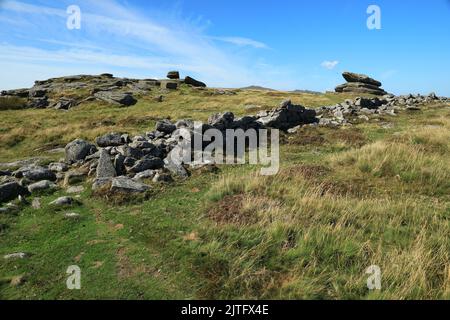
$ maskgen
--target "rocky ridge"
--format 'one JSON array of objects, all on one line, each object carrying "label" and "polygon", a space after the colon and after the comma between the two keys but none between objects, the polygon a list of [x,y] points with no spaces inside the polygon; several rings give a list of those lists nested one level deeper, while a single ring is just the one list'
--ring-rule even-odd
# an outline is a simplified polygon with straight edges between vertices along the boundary
[{"label": "rocky ridge", "polygon": [[[100,101],[124,107],[131,106],[137,103],[137,98],[142,95],[147,95],[157,89],[163,89],[176,90],[182,83],[194,87],[206,87],[206,84],[188,76],[184,79],[180,79],[178,71],[172,71],[167,74],[168,79],[139,79],[119,78],[107,73],[99,75],[80,75],[57,78],[53,78],[42,81],[35,81],[33,88],[23,89],[5,90],[0,92],[2,97],[16,97],[26,99],[26,105],[30,108],[52,108],[60,110],[68,110],[84,102],[95,101]],[[76,95],[72,92],[78,92]]]}]

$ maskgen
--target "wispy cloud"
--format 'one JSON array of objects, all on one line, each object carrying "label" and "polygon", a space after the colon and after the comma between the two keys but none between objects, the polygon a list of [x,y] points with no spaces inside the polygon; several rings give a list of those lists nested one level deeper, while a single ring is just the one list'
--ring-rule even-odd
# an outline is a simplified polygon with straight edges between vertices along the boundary
[{"label": "wispy cloud", "polygon": [[212,39],[229,43],[239,46],[248,46],[259,49],[265,49],[269,48],[266,44],[252,39],[241,37],[211,37]]},{"label": "wispy cloud", "polygon": [[[212,37],[204,33],[203,29],[182,20],[165,22],[145,16],[113,0],[95,1],[77,1],[82,11],[81,31],[70,31],[65,29],[67,14],[64,7],[57,8],[8,0],[1,3],[0,18],[15,14],[19,18],[27,17],[26,22],[34,25],[26,27],[27,32],[17,26],[15,27],[3,20],[3,25],[28,38],[21,42],[7,41],[0,45],[0,69],[27,63],[34,66],[34,71],[40,66],[46,75],[48,66],[52,65],[51,71],[59,66],[58,73],[62,73],[69,63],[72,71],[78,66],[80,70],[102,66],[104,71],[110,71],[125,76],[163,76],[168,69],[178,69],[182,72],[197,76],[212,86],[238,86],[261,83],[264,74],[272,71],[277,66],[268,66],[264,68],[256,64],[255,53],[251,56],[236,56],[233,50],[229,52],[226,47],[218,45],[217,40],[241,47],[245,46],[254,49],[268,48],[266,44],[251,39],[240,37]],[[290,79],[286,76],[284,83],[289,83]],[[0,86],[11,85],[9,81]]]},{"label": "wispy cloud", "polygon": [[330,70],[334,69],[338,64],[340,62],[335,60],[333,61],[323,61],[321,64],[322,67],[327,69]]}]

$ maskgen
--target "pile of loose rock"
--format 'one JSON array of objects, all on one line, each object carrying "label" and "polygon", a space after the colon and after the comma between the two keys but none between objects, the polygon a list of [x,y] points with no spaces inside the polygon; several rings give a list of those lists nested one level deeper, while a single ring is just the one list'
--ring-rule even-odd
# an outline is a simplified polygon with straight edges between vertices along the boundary
[{"label": "pile of loose rock", "polygon": [[426,96],[420,95],[414,95],[396,96],[389,94],[382,97],[369,98],[359,97],[353,100],[348,99],[341,103],[335,105],[316,108],[318,125],[328,125],[335,126],[363,121],[369,121],[370,117],[382,115],[396,116],[400,110],[416,111],[420,111],[420,105],[436,102],[447,102],[448,98],[442,97],[438,97],[433,93]]},{"label": "pile of loose rock", "polygon": [[148,94],[153,90],[160,89],[176,89],[183,83],[195,87],[205,87],[207,85],[190,77],[180,80],[178,71],[171,71],[168,75],[168,80],[147,79],[137,80],[139,79],[117,78],[111,74],[91,75],[82,75],[54,78],[42,81],[35,81],[35,85],[29,89],[19,89],[2,91],[1,96],[17,97],[27,99],[27,106],[30,108],[53,108],[61,110],[67,110],[84,102],[95,101],[104,101],[108,103],[120,106],[131,106],[137,103],[136,97]]},{"label": "pile of loose rock", "polygon": [[[25,196],[37,194],[45,190],[56,190],[64,187],[68,195],[83,192],[85,181],[91,181],[93,190],[105,189],[112,192],[143,193],[150,189],[152,183],[168,183],[177,178],[187,178],[192,168],[190,164],[174,161],[171,153],[180,142],[181,130],[189,132],[190,137],[194,136],[194,122],[190,120],[180,120],[174,123],[167,119],[163,119],[157,122],[154,130],[133,136],[123,133],[110,133],[97,137],[93,143],[80,139],[70,142],[65,148],[65,158],[57,162],[42,166],[33,159],[0,165],[5,169],[0,171],[0,204],[19,198],[23,200]],[[385,95],[380,98],[358,98],[331,106],[326,106],[315,109],[308,109],[300,105],[293,105],[290,100],[283,101],[279,107],[269,111],[263,111],[254,116],[235,117],[233,113],[229,112],[215,114],[210,117],[207,124],[200,125],[202,134],[209,129],[224,131],[228,129],[251,129],[274,128],[289,132],[295,132],[300,126],[309,125],[340,126],[368,120],[372,117],[383,115],[395,116],[399,110],[420,110],[419,106],[427,103],[448,102],[448,98],[439,98],[434,93],[427,96],[417,95],[397,96]],[[78,202],[71,197],[65,196],[54,201],[51,205],[60,206],[69,206]],[[37,93],[38,89],[33,88],[33,96],[43,97],[44,92],[52,87],[53,81],[40,82],[36,85],[47,86]],[[0,208],[0,213],[16,210],[13,204]],[[64,83],[80,86],[78,77]],[[179,77],[178,73],[172,72],[167,75],[171,79]],[[94,93],[106,99],[105,90]],[[116,81],[111,75],[103,75],[101,77]],[[120,85],[129,85],[134,82],[125,82],[122,78]],[[115,95],[107,99],[120,100]]]},{"label": "pile of loose rock", "polygon": [[371,78],[366,75],[353,73],[349,72],[345,72],[342,74],[347,83],[337,86],[335,89],[336,92],[342,92],[364,94],[385,95],[388,93],[381,88],[382,84],[378,81]]}]

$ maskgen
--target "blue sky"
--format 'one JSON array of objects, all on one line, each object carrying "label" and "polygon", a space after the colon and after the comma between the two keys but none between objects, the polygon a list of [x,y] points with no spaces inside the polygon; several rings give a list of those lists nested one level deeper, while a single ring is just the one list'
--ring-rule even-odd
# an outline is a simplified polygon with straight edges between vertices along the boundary
[{"label": "blue sky", "polygon": [[[174,69],[198,78],[211,86],[232,87],[259,85],[280,89],[332,90],[335,86],[344,82],[340,74],[347,70],[370,75],[383,82],[384,89],[397,94],[434,92],[450,97],[450,0],[370,0],[317,0],[311,1],[283,0],[187,0],[181,1],[159,0],[122,0],[68,1],[45,0],[26,1],[0,0],[0,89],[6,89],[31,86],[34,80],[73,74],[92,74],[110,72],[118,76],[142,78],[163,78],[167,71]],[[382,30],[369,30],[366,25],[368,5],[377,4],[381,10]],[[66,26],[68,15],[65,11],[69,5],[78,5],[82,13],[80,30],[69,30]]]}]

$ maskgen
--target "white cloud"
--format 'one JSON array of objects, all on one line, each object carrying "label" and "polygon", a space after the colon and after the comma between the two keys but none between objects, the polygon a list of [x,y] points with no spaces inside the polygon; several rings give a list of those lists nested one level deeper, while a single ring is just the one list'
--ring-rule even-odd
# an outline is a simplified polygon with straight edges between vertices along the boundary
[{"label": "white cloud", "polygon": [[334,69],[338,64],[340,62],[335,60],[333,61],[323,61],[321,64],[321,66],[329,70],[330,70]]},{"label": "white cloud", "polygon": [[212,39],[229,43],[239,46],[248,46],[253,47],[259,49],[267,49],[268,47],[266,44],[252,39],[241,37],[211,37],[211,40]]},{"label": "white cloud", "polygon": [[[31,24],[21,44],[4,42],[0,47],[0,64],[2,68],[16,68],[21,64],[32,65],[35,75],[39,67],[46,76],[49,70],[55,71],[59,76],[67,67],[67,72],[79,69],[85,73],[90,68],[129,77],[145,77],[164,76],[168,69],[178,69],[181,73],[197,77],[211,86],[241,86],[264,83],[275,87],[281,77],[285,86],[294,87],[297,80],[289,72],[279,75],[279,79],[267,78],[272,70],[283,69],[279,66],[262,66],[257,64],[258,58],[245,52],[241,55],[237,55],[226,47],[221,46],[215,40],[224,41],[239,46],[246,46],[254,48],[267,48],[266,44],[251,39],[239,37],[211,37],[205,34],[203,29],[177,16],[177,20],[164,19],[160,21],[141,14],[112,0],[97,1],[93,2],[80,0],[78,4],[82,11],[81,32],[72,32],[65,29],[65,20],[68,14],[61,8],[54,8],[8,0],[3,2],[0,17],[14,14],[20,18],[27,17],[27,23]],[[2,77],[0,87],[8,87],[12,84]],[[8,29],[12,26],[5,22]]]}]

